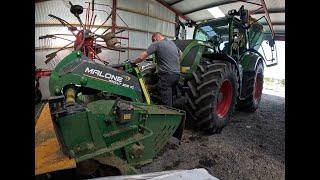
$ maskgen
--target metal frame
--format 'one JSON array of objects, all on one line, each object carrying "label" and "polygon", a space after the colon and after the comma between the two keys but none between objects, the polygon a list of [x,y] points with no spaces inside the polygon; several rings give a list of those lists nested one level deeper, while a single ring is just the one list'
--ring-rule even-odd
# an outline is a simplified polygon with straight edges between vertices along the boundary
[{"label": "metal frame", "polygon": [[273,31],[273,26],[268,12],[267,7],[264,0],[259,0],[261,1],[261,5],[263,8],[265,12],[266,18],[270,28],[271,28],[272,36],[273,38],[275,36],[274,29]]},{"label": "metal frame", "polygon": [[[119,20],[123,22],[126,28],[129,28],[127,23],[117,14],[116,9],[116,1],[118,0],[113,0],[113,4],[111,6],[106,4],[94,3],[94,0],[93,0],[91,5],[91,2],[84,2],[88,5],[87,8],[83,8],[85,12],[85,18],[84,25],[81,20],[78,15],[77,17],[79,22],[74,26],[62,19],[53,15],[49,14],[50,17],[57,19],[60,23],[54,24],[56,25],[60,24],[65,26],[65,22],[69,26],[79,31],[77,35],[72,32],[76,39],[70,43],[64,46],[58,50],[45,56],[47,59],[45,62],[46,64],[54,58],[58,52],[64,49],[69,48],[71,43],[75,43],[73,46],[75,50],[81,50],[84,54],[88,54],[89,59],[92,60],[95,58],[101,61],[106,62],[100,59],[96,52],[96,49],[92,48],[97,45],[102,48],[112,50],[118,51],[119,55],[118,62],[120,61],[120,52],[125,52],[121,48],[121,44],[122,40],[127,40],[127,48],[129,48],[129,30],[127,33],[127,37],[122,36],[123,29],[121,29],[117,32],[115,32],[118,28],[116,23],[116,19],[117,15],[120,19]],[[120,43],[120,46],[109,47],[98,43],[104,41],[100,40],[96,40],[98,38],[104,39],[104,35],[110,28],[113,33],[117,34],[121,33],[120,36],[113,35],[121,41],[114,42],[116,44]],[[87,30],[92,30],[93,27],[97,27],[92,33],[94,34],[97,30],[104,26],[112,15],[112,23],[111,27],[106,29],[102,34],[98,34],[91,38],[91,37],[86,40],[82,36],[83,32]],[[104,22],[100,25],[94,25],[95,19],[94,11],[100,11],[105,12],[108,16]],[[58,38],[53,35],[40,36],[39,39],[51,38],[53,39]],[[108,7],[110,10],[109,14],[107,11]],[[59,37],[60,39],[69,40],[64,38]],[[36,49],[40,49],[43,47],[36,47]],[[129,59],[129,50],[127,53]],[[94,6],[98,6],[98,8],[94,8]],[[80,26],[80,29],[76,28]],[[46,38],[40,38],[44,36]],[[106,42],[107,44],[107,40],[103,40]],[[51,49],[57,49],[55,47]],[[92,17],[94,16],[94,20]]]},{"label": "metal frame", "polygon": [[224,1],[216,3],[212,3],[212,4],[197,8],[193,10],[183,13],[183,15],[189,14],[206,9],[218,6],[235,3],[236,2],[242,2],[250,4],[255,4],[253,5],[261,6],[255,10],[251,11],[250,14],[254,14],[256,12],[264,10],[263,11],[266,17],[267,22],[270,27],[272,33],[272,37],[276,36],[275,35],[273,28],[273,27],[268,11],[264,0],[260,0],[261,3],[260,4],[258,3],[252,2],[248,0],[227,0],[225,1]]},{"label": "metal frame", "polygon": [[[173,3],[169,4],[165,2],[162,0],[155,0],[166,7],[170,10],[174,12],[177,16],[181,17],[186,20],[192,20],[185,16],[185,15],[189,14],[206,9],[223,5],[230,4],[238,2],[242,2],[259,6],[260,7],[252,11],[250,11],[250,14],[265,14],[266,20],[267,20],[267,24],[270,28],[271,30],[271,34],[273,38],[276,36],[273,28],[273,22],[272,24],[269,13],[284,13],[286,9],[282,8],[278,8],[270,9],[268,11],[266,4],[264,0],[260,0],[260,3],[253,2],[249,0],[227,0],[219,2],[214,2],[192,10],[182,13],[176,10],[171,7],[172,6],[183,1],[184,0],[179,0]],[[284,22],[276,22],[274,25],[284,25]]]},{"label": "metal frame", "polygon": [[[274,26],[281,25],[285,25],[285,22],[273,22],[272,25]],[[260,23],[263,25],[268,25],[268,23]]]},{"label": "metal frame", "polygon": [[171,7],[169,4],[162,0],[156,0],[156,1],[164,6],[173,12],[178,16],[184,19],[184,20],[191,21],[191,19],[185,16],[185,15]]},{"label": "metal frame", "polygon": [[192,13],[206,9],[208,9],[214,7],[223,5],[230,4],[237,2],[239,2],[239,0],[224,0],[226,1],[218,2],[214,2],[210,4],[202,6],[198,8],[188,11],[183,13],[183,15],[191,14]]},{"label": "metal frame", "polygon": [[[155,0],[176,14],[176,16],[180,17],[188,21],[191,21],[191,19],[185,16],[185,15],[198,11],[209,8],[223,5],[230,4],[237,2],[241,2],[258,5],[260,7],[250,12],[252,14],[265,14],[266,16],[267,24],[264,25],[269,25],[272,32],[272,36],[275,37],[276,35],[273,29],[273,25],[284,25],[284,22],[276,22],[272,23],[269,14],[272,13],[284,13],[286,9],[282,8],[276,8],[267,10],[266,5],[264,0],[260,0],[261,4],[260,4],[254,2],[250,2],[249,0],[227,0],[217,3],[212,3],[209,5],[203,6],[188,12],[180,13],[182,12],[178,11],[171,7],[172,6],[179,3],[183,2],[183,0],[179,0],[170,4],[169,4],[162,0]],[[117,7],[117,0],[112,0],[112,26],[111,26],[113,33],[117,27],[116,26],[116,15],[116,10],[122,10],[126,11],[131,12],[131,10],[120,8]],[[155,17],[149,16],[166,22],[169,22],[169,21]],[[145,32],[143,30],[135,29],[130,28],[132,29],[129,30]],[[145,15],[145,14],[132,11],[132,13],[136,13],[138,14]],[[47,0],[37,0],[36,2],[49,1]],[[168,36],[166,37],[170,37],[172,36]],[[285,38],[281,38],[279,39],[283,39]]]},{"label": "metal frame", "polygon": [[[277,13],[285,13],[285,9],[283,8],[270,8],[272,9],[268,9],[268,13],[270,14]],[[260,11],[257,11],[253,14],[263,14],[266,12],[263,10],[258,10]]]},{"label": "metal frame", "polygon": [[172,6],[181,2],[185,0],[177,0],[177,1],[169,4],[167,5]]},{"label": "metal frame", "polygon": [[[141,32],[151,33],[155,33],[156,32],[140,29],[136,28],[132,28],[124,26],[117,26],[116,29],[123,29],[132,31]],[[60,26],[62,27],[64,26],[58,23],[36,23],[35,26],[36,27],[56,26]],[[105,25],[101,26],[101,28],[110,28],[113,26],[108,25]],[[69,23],[74,26],[79,26],[79,24],[77,23]],[[171,38],[174,38],[174,36],[172,36],[164,34],[164,36]],[[97,27],[100,25],[94,25],[91,27]]]},{"label": "metal frame", "polygon": [[[38,49],[39,51],[42,50],[51,50],[63,48],[60,46],[58,47],[35,47],[36,52]],[[143,48],[128,47],[123,47],[122,49],[133,50],[137,50],[144,51],[148,49]],[[70,46],[72,47],[67,47],[64,49],[71,49],[74,47]]]},{"label": "metal frame", "polygon": [[116,24],[116,19],[117,13],[116,15],[117,5],[117,0],[112,0],[112,12],[111,10],[112,18],[112,28],[111,32],[115,33],[113,32],[115,32]]},{"label": "metal frame", "polygon": [[274,39],[277,41],[285,41],[285,36],[283,35],[275,35]]},{"label": "metal frame", "polygon": [[117,10],[119,10],[123,11],[137,14],[142,15],[148,17],[149,17],[160,20],[166,22],[173,24],[177,24],[175,23],[177,22],[171,21],[167,19],[162,18],[150,15],[146,13],[140,12],[136,10],[125,8],[121,7],[117,7]]}]

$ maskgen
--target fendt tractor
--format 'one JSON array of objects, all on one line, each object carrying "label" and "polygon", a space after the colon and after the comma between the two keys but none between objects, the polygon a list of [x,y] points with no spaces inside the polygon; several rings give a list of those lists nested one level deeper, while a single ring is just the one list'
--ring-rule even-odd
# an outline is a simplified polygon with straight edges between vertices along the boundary
[{"label": "fendt tractor", "polygon": [[[216,133],[226,126],[236,105],[240,109],[251,111],[257,110],[260,101],[263,84],[263,63],[265,59],[258,51],[264,37],[263,26],[256,22],[251,22],[246,10],[242,8],[238,11],[232,10],[227,17],[208,21],[196,25],[193,40],[175,40],[176,45],[183,51],[183,58],[181,62],[181,79],[175,90],[174,96],[175,102],[174,107],[169,107],[157,104],[158,100],[156,89],[157,80],[153,77],[154,73],[156,60],[150,59],[144,66],[134,65],[128,60],[120,64],[110,64],[100,59],[98,54],[102,52],[102,48],[117,51],[125,51],[119,45],[117,34],[124,29],[117,31],[108,29],[98,35],[97,29],[101,28],[103,24],[93,31],[93,25],[96,18],[94,13],[99,5],[105,7],[92,1],[87,8],[70,3],[70,11],[77,19],[81,27],[79,28],[56,16],[48,15],[58,21],[70,31],[75,38],[73,51],[59,62],[51,72],[49,83],[50,97],[36,121],[35,140],[35,173],[38,178],[59,177],[60,172],[72,169],[80,177],[87,178],[118,174],[132,174],[138,172],[136,168],[152,161],[157,154],[167,143],[172,136],[181,139],[185,123],[190,126],[211,133]],[[49,63],[64,46],[59,50],[48,55],[45,62]],[[56,34],[41,36],[40,39],[57,38]],[[84,24],[79,15],[86,11],[86,20]],[[111,17],[110,13],[104,23]],[[270,45],[275,44],[270,40]]]},{"label": "fendt tractor", "polygon": [[[258,108],[262,94],[264,71],[264,64],[268,67],[273,66],[277,64],[277,56],[275,47],[275,43],[271,34],[270,26],[265,29],[259,21],[267,21],[263,15],[258,21],[249,16],[248,10],[242,6],[238,11],[234,10],[228,11],[228,16],[211,20],[201,23],[195,25],[194,35],[192,40],[176,40],[174,41],[177,46],[183,53],[183,57],[181,61],[181,78],[179,84],[175,87],[174,103],[174,107],[185,110],[187,114],[187,121],[186,125],[199,129],[211,134],[218,133],[227,125],[235,108],[249,112],[253,112]],[[146,83],[151,87],[155,86],[157,82],[155,73],[156,69],[154,65],[148,65],[143,72]],[[269,59],[259,53],[259,48],[266,39],[270,49],[271,58]],[[150,95],[155,102],[159,96],[150,87]],[[262,53],[265,55],[263,48]]]}]

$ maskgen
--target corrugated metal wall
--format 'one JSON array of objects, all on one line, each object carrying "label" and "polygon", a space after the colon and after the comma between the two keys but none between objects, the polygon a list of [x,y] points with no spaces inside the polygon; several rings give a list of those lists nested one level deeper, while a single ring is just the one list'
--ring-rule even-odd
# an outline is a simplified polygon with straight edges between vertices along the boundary
[{"label": "corrugated metal wall", "polygon": [[[161,32],[169,38],[173,38],[175,29],[174,20],[175,22],[175,14],[154,0],[117,0],[117,11],[118,15],[116,20],[119,27],[124,26],[126,22],[130,30],[123,32],[121,36],[127,36],[127,31],[129,32],[129,45],[127,40],[121,40],[123,46],[131,48],[124,53],[115,52],[114,51],[105,50],[98,56],[105,60],[108,60],[111,64],[121,62],[127,59],[135,59],[142,50],[142,49],[146,49],[151,42],[151,34],[154,32]],[[78,24],[77,20],[70,12],[66,1],[58,0],[40,2],[35,4],[35,65],[40,68],[53,69],[58,62],[65,56],[73,50],[71,49],[64,50],[59,52],[57,57],[53,61],[48,64],[44,63],[46,55],[58,49],[51,49],[61,47],[62,47],[68,43],[68,41],[56,39],[54,40],[39,40],[39,36],[58,33],[63,34],[71,34],[67,29],[48,16],[48,14],[52,14],[62,18],[72,24]],[[48,84],[48,78],[42,78],[40,81],[40,88],[43,94],[43,98],[45,99],[49,97]],[[95,12],[98,15],[94,24],[99,25],[106,19],[107,14],[102,12]],[[111,7],[105,7],[105,8],[109,14],[111,12],[112,0],[95,0],[95,3],[107,4]],[[72,3],[82,5],[83,7],[87,7],[86,1],[80,0],[73,0]],[[85,19],[85,11],[80,16],[83,22]],[[111,26],[111,17],[105,25],[107,26]],[[97,33],[104,31],[106,27],[102,27]],[[74,37],[70,36],[68,39],[74,40]],[[121,22],[122,18],[125,23]],[[103,6],[99,6],[100,9]]]}]

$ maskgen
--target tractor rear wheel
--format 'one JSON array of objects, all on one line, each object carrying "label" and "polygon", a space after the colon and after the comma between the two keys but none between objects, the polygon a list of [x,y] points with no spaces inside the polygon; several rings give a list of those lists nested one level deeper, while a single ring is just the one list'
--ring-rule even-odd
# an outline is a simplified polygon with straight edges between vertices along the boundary
[{"label": "tractor rear wheel", "polygon": [[233,113],[238,95],[238,88],[239,86],[238,81],[239,77],[235,66],[228,62],[219,60],[213,60],[202,58],[197,70],[193,74],[193,78],[187,82],[189,89],[186,94],[188,102],[186,107],[188,123],[192,126],[194,126],[211,134],[218,133],[227,125]]},{"label": "tractor rear wheel", "polygon": [[252,72],[244,72],[243,75],[243,86],[242,90],[244,95],[244,99],[242,100],[239,99],[237,105],[237,109],[248,112],[255,112],[257,109],[259,105],[261,98],[263,87],[264,69],[263,64],[260,60],[257,65],[256,70]]}]

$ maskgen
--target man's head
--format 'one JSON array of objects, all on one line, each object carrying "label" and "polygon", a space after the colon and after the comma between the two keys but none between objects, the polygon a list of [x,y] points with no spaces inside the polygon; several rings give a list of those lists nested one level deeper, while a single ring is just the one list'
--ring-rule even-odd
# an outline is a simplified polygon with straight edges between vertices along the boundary
[{"label": "man's head", "polygon": [[152,37],[152,42],[159,41],[163,40],[164,39],[166,38],[159,32],[157,32],[153,34]]}]

